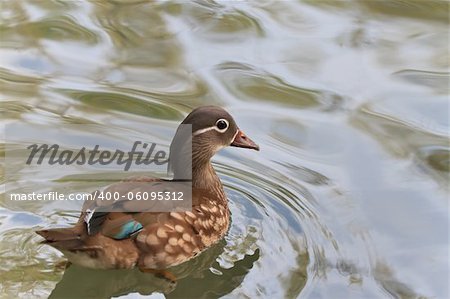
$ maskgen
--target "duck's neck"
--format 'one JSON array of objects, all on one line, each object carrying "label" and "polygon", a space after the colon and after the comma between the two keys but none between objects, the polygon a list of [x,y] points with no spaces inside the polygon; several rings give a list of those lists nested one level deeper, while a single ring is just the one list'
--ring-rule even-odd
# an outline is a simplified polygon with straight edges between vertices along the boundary
[{"label": "duck's neck", "polygon": [[186,171],[186,167],[176,167],[174,170],[174,179],[187,179],[187,175],[191,174],[192,182],[192,188],[197,189],[201,189],[205,191],[211,193],[220,200],[226,201],[226,196],[222,184],[211,163],[209,160],[197,161],[194,159],[192,162],[192,172]]},{"label": "duck's neck", "polygon": [[192,184],[194,188],[203,189],[219,188],[223,192],[222,184],[219,178],[213,168],[211,162],[207,162],[200,165],[193,165],[192,170]]},{"label": "duck's neck", "polygon": [[197,139],[187,146],[175,147],[173,151],[171,145],[171,154],[170,158],[172,171],[173,171],[175,180],[192,180],[192,187],[195,189],[200,189],[210,193],[219,200],[227,201],[222,184],[211,163],[211,158],[214,154],[213,150],[207,142]]}]

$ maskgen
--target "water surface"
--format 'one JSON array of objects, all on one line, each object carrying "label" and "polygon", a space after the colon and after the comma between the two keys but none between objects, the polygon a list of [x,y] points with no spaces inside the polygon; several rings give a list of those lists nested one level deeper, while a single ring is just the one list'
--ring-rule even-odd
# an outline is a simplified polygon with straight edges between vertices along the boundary
[{"label": "water surface", "polygon": [[[232,226],[226,238],[198,258],[174,269],[179,279],[175,288],[139,271],[95,271],[72,266],[67,271],[55,265],[64,260],[56,250],[39,244],[40,239],[33,231],[39,228],[74,223],[78,215],[46,206],[32,206],[26,211],[11,208],[3,193],[0,203],[0,297],[46,298],[84,297],[105,298],[113,296],[132,298],[148,296],[174,298],[211,298],[223,296],[232,298],[448,298],[449,236],[448,186],[450,158],[449,137],[449,37],[448,2],[435,0],[387,1],[256,1],[252,2],[212,1],[22,1],[2,0],[1,5],[0,52],[1,126],[14,122],[55,126],[66,124],[96,124],[110,130],[110,135],[124,142],[133,142],[136,136],[162,139],[167,144],[171,141],[157,132],[146,130],[149,126],[175,127],[192,108],[205,104],[221,105],[230,111],[239,125],[262,148],[259,153],[229,148],[214,157],[214,163],[229,196],[232,214]],[[48,183],[33,187],[38,191],[92,187],[50,171]],[[2,184],[9,183],[2,170]],[[123,130],[134,133],[125,136]]]}]

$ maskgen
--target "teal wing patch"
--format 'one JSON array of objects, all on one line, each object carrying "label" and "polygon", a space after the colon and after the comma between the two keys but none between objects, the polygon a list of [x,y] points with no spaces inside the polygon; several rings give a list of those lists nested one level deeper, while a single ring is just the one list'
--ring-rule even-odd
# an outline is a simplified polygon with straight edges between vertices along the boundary
[{"label": "teal wing patch", "polygon": [[143,228],[142,224],[138,222],[133,219],[131,219],[131,220],[125,223],[120,227],[118,232],[117,232],[113,235],[111,237],[117,240],[125,239],[136,233],[141,230]]}]

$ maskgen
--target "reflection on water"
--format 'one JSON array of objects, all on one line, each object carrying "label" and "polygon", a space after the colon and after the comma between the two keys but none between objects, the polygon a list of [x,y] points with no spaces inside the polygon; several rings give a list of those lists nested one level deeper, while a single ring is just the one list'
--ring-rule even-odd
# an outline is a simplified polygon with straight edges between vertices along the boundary
[{"label": "reflection on water", "polygon": [[[77,213],[57,210],[53,205],[30,205],[26,211],[15,210],[2,195],[0,202],[0,288],[2,297],[78,297],[145,296],[154,292],[163,293],[170,298],[212,298],[221,296],[259,298],[417,298],[448,298],[448,209],[450,153],[449,141],[448,2],[435,0],[387,1],[260,1],[256,2],[204,1],[1,1],[0,18],[1,58],[0,77],[2,126],[15,121],[52,126],[64,124],[98,124],[123,143],[149,139],[169,144],[166,128],[172,128],[194,107],[204,104],[217,104],[225,107],[233,114],[244,131],[261,145],[261,152],[257,154],[227,149],[214,158],[214,163],[226,187],[232,213],[232,226],[225,240],[196,259],[174,269],[179,279],[176,285],[170,285],[153,276],[135,271],[94,271],[73,266],[65,270],[57,265],[64,260],[54,249],[39,244],[39,237],[32,232],[38,228],[76,222]],[[90,177],[87,173],[68,175],[48,169],[46,184],[30,187],[38,191],[95,189],[93,182],[76,179]],[[90,133],[80,131],[73,146],[81,146]],[[16,145],[3,143],[2,155]],[[162,130],[149,133],[149,124]],[[2,168],[2,184],[9,181]]]},{"label": "reflection on water", "polygon": [[[172,269],[172,273],[176,275],[178,281],[174,284],[149,274],[143,273],[138,270],[93,270],[75,266],[71,266],[66,269],[61,280],[56,286],[48,298],[109,298],[136,292],[142,295],[149,295],[155,292],[166,293],[168,298],[209,298],[214,294],[215,296],[227,294],[240,284],[248,271],[252,268],[253,264],[259,257],[259,250],[251,256],[245,256],[230,269],[222,269],[215,260],[222,251],[225,242],[221,242],[200,256],[196,259]],[[209,281],[207,285],[201,282],[205,280]]]}]

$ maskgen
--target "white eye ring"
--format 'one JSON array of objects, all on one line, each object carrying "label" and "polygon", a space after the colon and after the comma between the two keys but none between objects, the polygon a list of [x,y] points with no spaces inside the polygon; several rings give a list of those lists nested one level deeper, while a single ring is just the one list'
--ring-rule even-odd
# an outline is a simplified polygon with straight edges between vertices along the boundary
[{"label": "white eye ring", "polygon": [[[215,125],[213,126],[197,130],[198,131],[193,132],[193,136],[196,136],[212,130],[214,130],[220,133],[224,133],[229,127],[229,122],[225,119],[221,119],[217,120]],[[224,122],[226,126],[221,129],[219,127],[219,122],[223,122]],[[222,125],[224,124],[220,123],[220,126],[224,126]]]},{"label": "white eye ring", "polygon": [[[215,125],[215,130],[221,133],[223,133],[227,130],[229,126],[229,122],[225,119],[218,119]],[[225,125],[225,126],[222,125],[226,124]],[[221,127],[223,128],[220,128]]]}]

